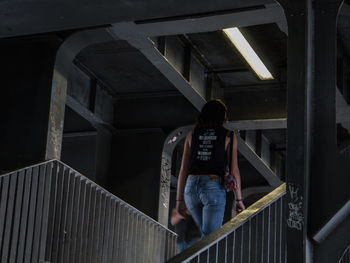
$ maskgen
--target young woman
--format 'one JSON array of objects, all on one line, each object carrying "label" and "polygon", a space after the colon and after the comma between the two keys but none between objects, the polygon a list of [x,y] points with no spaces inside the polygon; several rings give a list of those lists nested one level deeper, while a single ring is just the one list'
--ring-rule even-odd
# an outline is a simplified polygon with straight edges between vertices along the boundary
[{"label": "young woman", "polygon": [[[222,224],[224,214],[226,199],[226,193],[223,185],[224,176],[229,157],[228,151],[230,143],[230,132],[222,126],[227,118],[227,109],[224,103],[219,100],[213,100],[206,103],[198,116],[194,130],[188,134],[185,141],[184,150],[178,181],[176,203],[176,210],[185,217],[187,207],[195,222],[202,233],[202,238],[219,228]],[[242,201],[240,176],[237,159],[237,139],[233,135],[232,160],[232,165],[231,170],[237,182],[237,188],[235,189],[236,205],[236,213],[244,211],[245,207]]]}]

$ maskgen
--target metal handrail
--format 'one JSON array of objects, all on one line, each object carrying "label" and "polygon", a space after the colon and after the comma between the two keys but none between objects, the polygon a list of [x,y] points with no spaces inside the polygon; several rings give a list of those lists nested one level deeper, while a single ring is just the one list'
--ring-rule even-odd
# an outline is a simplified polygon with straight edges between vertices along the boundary
[{"label": "metal handrail", "polygon": [[163,262],[176,254],[176,235],[157,222],[120,199],[116,197],[68,166],[57,160],[52,160],[0,176],[0,262],[122,262]]},{"label": "metal handrail", "polygon": [[285,245],[286,231],[285,229],[286,225],[283,220],[285,211],[285,202],[286,186],[285,183],[249,207],[237,216],[217,230],[205,238],[168,261],[166,263],[191,262],[215,262],[219,263],[238,262],[258,262],[257,258],[262,262],[286,262],[286,249]]}]

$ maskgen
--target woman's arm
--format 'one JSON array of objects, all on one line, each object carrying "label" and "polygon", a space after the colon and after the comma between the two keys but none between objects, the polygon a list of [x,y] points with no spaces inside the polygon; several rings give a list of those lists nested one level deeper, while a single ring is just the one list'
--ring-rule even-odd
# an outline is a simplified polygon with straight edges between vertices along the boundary
[{"label": "woman's arm", "polygon": [[190,132],[186,137],[185,143],[184,146],[184,150],[182,158],[181,166],[179,174],[177,187],[176,204],[176,209],[181,215],[185,216],[186,214],[186,206],[184,200],[184,189],[186,181],[188,174],[188,168],[190,157],[190,149],[191,145],[190,145],[192,137],[192,132]]},{"label": "woman's arm", "polygon": [[233,135],[233,139],[232,156],[232,165],[231,170],[233,175],[236,180],[237,184],[237,188],[233,191],[235,191],[236,203],[236,212],[238,213],[242,212],[245,208],[245,207],[242,200],[241,185],[241,179],[239,170],[238,166],[237,151],[237,140],[236,135]]}]

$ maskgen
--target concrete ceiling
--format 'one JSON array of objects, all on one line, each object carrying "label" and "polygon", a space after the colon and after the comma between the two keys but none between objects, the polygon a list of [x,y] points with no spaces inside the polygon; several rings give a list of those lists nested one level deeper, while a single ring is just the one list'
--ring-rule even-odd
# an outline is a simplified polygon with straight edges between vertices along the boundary
[{"label": "concrete ceiling", "polygon": [[[210,97],[220,97],[225,100],[231,112],[230,119],[236,121],[282,119],[286,119],[286,100],[287,32],[283,10],[272,0],[212,1],[162,1],[158,0],[142,1],[103,1],[98,3],[91,1],[84,4],[74,1],[29,1],[21,2],[12,0],[0,2],[0,38],[58,31],[69,34],[77,30],[92,27],[109,27],[111,32],[117,36],[118,40],[91,45],[80,52],[74,62],[77,67],[88,75],[93,76],[108,93],[112,100],[116,103],[122,99],[134,98],[157,99],[183,95],[188,101],[181,99],[176,102],[171,102],[174,112],[179,108],[189,108],[188,102],[194,105],[189,114],[188,121],[192,118],[203,103]],[[220,30],[231,25],[239,26],[242,32],[275,77],[273,81],[260,81]],[[340,45],[339,51],[344,59],[344,69],[349,72],[350,54],[350,8],[346,3],[342,8],[338,22],[338,38]],[[281,129],[269,134],[271,140],[278,144],[286,131]],[[186,53],[190,49],[191,70],[186,80]],[[157,58],[163,41],[173,48],[166,50]],[[207,86],[209,81],[213,87],[211,96],[201,86]],[[188,87],[192,88],[191,94],[183,93]],[[170,63],[173,70],[163,64]],[[283,122],[280,128],[286,128]],[[146,37],[151,37],[151,42]]]},{"label": "concrete ceiling", "polygon": [[90,71],[102,82],[109,87],[114,98],[129,94],[153,92],[177,92],[177,89],[172,85],[169,82],[163,74],[146,59],[142,53],[125,41],[115,41],[106,43],[92,45],[80,52],[75,62],[81,69]]},{"label": "concrete ceiling", "polygon": [[[221,98],[225,100],[230,110],[230,121],[253,120],[286,119],[286,100],[287,38],[285,22],[279,6],[272,1],[234,1],[234,3],[224,3],[218,8],[205,3],[198,9],[193,8],[183,11],[181,4],[174,10],[154,10],[149,13],[145,11],[151,8],[153,3],[143,11],[144,18],[129,10],[130,20],[137,20],[128,30],[128,26],[121,30],[118,23],[113,24],[112,30],[121,40],[92,45],[80,52],[76,58],[75,63],[80,69],[93,75],[109,92],[111,96],[116,102],[137,96],[147,98],[158,98],[181,95],[177,82],[172,80],[156,62],[149,58],[147,48],[146,37],[150,36],[153,42],[152,47],[163,53],[165,60],[169,59],[175,73],[170,74],[179,74],[184,84],[194,85],[191,81],[187,82],[183,73],[186,62],[178,63],[185,55],[186,49],[190,50],[192,58],[196,59],[197,71],[204,71],[203,75],[195,81],[206,83],[209,75],[216,86]],[[236,22],[244,24],[239,28],[272,73],[275,79],[270,81],[262,81],[252,71],[245,61],[220,30],[225,23],[227,14],[237,17],[241,14],[261,14],[256,18],[237,18]],[[350,33],[348,5],[344,5],[338,23],[339,40],[342,44],[340,51],[348,57],[350,46],[349,37]],[[268,131],[269,126],[265,136],[275,144],[280,145],[285,139],[285,129],[275,129]],[[188,108],[182,100],[178,105],[172,100],[173,108]],[[190,109],[188,120],[192,120],[198,107]],[[276,23],[270,21],[270,16],[265,15],[266,10],[271,10],[273,19]],[[139,31],[144,40],[139,40],[133,29]],[[165,48],[168,44],[173,48],[161,51],[161,41]],[[194,88],[204,100],[205,94]],[[117,17],[109,20],[113,22],[118,22]],[[196,19],[198,25],[192,26]],[[142,3],[133,3],[134,7]],[[204,31],[207,25],[209,31]],[[163,126],[170,126],[164,122]]]},{"label": "concrete ceiling", "polygon": [[255,7],[274,2],[273,0],[238,0],[234,1],[226,0],[220,1],[219,5],[214,1],[191,0],[193,1],[181,0],[172,1],[152,0],[145,1],[141,0],[132,1],[128,0],[110,1],[111,0],[94,1],[90,0],[86,1],[56,0],[51,1],[45,0],[18,1],[14,0],[2,0],[0,3],[0,37],[7,37],[40,33],[78,29],[97,26],[106,25],[123,21],[131,21],[155,19],[175,18],[189,16],[198,16],[210,13],[221,13],[229,11]]}]

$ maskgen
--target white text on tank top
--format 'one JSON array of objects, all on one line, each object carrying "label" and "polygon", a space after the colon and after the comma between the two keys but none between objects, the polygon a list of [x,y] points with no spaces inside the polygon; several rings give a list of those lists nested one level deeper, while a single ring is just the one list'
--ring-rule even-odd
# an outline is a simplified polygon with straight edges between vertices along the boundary
[{"label": "white text on tank top", "polygon": [[199,149],[197,152],[197,156],[196,158],[201,161],[209,161],[211,158],[212,154],[212,150],[214,146],[213,141],[214,143],[217,139],[217,137],[215,134],[215,130],[213,129],[208,129],[208,130],[198,137],[199,141]]}]

